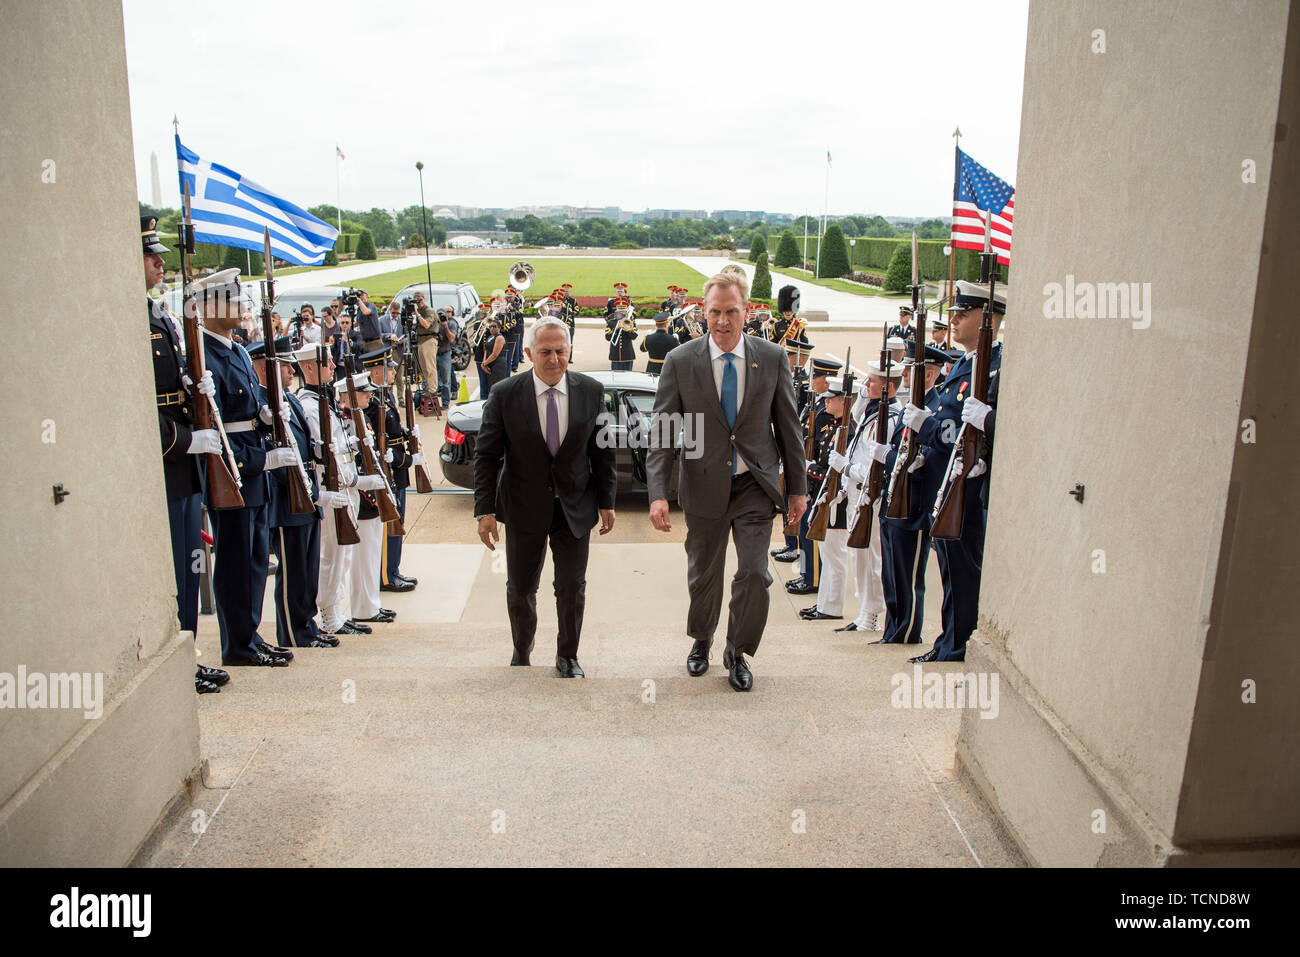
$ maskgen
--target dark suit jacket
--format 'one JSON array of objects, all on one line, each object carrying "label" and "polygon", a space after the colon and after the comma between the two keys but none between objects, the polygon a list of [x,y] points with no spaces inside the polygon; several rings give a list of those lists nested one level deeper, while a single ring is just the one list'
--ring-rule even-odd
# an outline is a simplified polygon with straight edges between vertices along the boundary
[{"label": "dark suit jacket", "polygon": [[555,457],[550,455],[539,419],[533,373],[530,369],[493,386],[485,405],[475,453],[475,517],[492,514],[509,526],[541,534],[550,529],[557,490],[567,523],[575,537],[584,537],[599,520],[598,509],[614,509],[617,478],[614,447],[601,448],[597,441],[600,414],[605,411],[602,388],[596,380],[579,373],[567,372],[568,406],[568,429]]}]

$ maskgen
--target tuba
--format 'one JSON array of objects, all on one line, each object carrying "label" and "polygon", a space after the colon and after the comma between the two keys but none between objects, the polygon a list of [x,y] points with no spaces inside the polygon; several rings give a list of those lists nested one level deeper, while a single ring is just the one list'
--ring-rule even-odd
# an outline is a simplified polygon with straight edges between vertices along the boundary
[{"label": "tuba", "polygon": [[509,269],[507,282],[516,289],[522,292],[531,286],[535,280],[535,271],[531,264],[525,261],[520,261],[513,264]]}]

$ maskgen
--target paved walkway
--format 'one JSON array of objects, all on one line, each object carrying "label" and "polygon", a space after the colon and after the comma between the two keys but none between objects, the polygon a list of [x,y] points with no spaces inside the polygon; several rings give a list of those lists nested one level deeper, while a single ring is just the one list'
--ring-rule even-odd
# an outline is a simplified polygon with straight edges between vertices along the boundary
[{"label": "paved walkway", "polygon": [[[400,618],[332,649],[301,649],[288,669],[236,669],[223,692],[198,699],[207,783],[161,827],[136,863],[149,866],[590,865],[963,865],[1020,865],[983,801],[952,771],[958,712],[891,707],[891,676],[913,672],[906,660],[916,647],[870,647],[867,636],[834,633],[835,622],[801,623],[795,612],[813,599],[791,597],[779,586],[793,566],[773,563],[772,608],[749,695],[727,686],[719,637],[709,674],[697,679],[686,675],[684,520],[676,510],[670,536],[650,531],[643,496],[621,497],[616,531],[592,546],[581,657],[587,680],[561,681],[552,667],[556,624],[549,569],[543,573],[534,667],[511,668],[502,563],[473,542],[470,495],[412,495],[404,571],[421,579],[416,592],[382,597]],[[219,654],[215,620],[205,615],[200,621],[200,661],[215,663]],[[940,591],[933,561],[927,619],[937,623]]]}]

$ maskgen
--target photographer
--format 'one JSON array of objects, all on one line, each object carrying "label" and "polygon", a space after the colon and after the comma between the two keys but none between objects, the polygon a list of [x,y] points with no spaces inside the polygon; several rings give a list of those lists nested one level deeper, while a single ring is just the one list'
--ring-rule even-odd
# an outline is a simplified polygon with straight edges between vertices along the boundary
[{"label": "photographer", "polygon": [[425,378],[425,389],[430,392],[436,392],[441,396],[444,406],[450,404],[451,388],[451,347],[457,337],[458,325],[451,317],[451,309],[433,310],[424,304],[423,294],[416,293],[416,319],[419,342],[418,349],[420,366]]},{"label": "photographer", "polygon": [[316,321],[314,311],[310,305],[303,304],[296,319],[303,343],[321,344],[321,327]]},{"label": "photographer", "polygon": [[[319,344],[329,346],[334,352],[333,345],[340,331],[337,321],[330,306],[324,306],[322,310],[319,325]],[[314,308],[308,304],[304,304],[300,311],[304,318],[309,315],[314,316]]]},{"label": "photographer", "polygon": [[366,290],[349,290],[345,295],[345,304],[351,306],[355,297],[355,327],[360,333],[367,353],[387,344],[381,329],[379,310],[369,300]]},{"label": "photographer", "polygon": [[341,357],[350,354],[361,356],[365,351],[363,338],[359,330],[354,329],[351,317],[345,313],[339,316],[339,331],[335,338],[334,349],[334,356],[336,364],[342,365]]},{"label": "photographer", "polygon": [[440,312],[436,359],[438,388],[444,407],[449,407],[452,396],[456,394],[457,387],[452,362],[452,348],[459,334],[459,324],[453,316],[451,307],[444,307]]}]

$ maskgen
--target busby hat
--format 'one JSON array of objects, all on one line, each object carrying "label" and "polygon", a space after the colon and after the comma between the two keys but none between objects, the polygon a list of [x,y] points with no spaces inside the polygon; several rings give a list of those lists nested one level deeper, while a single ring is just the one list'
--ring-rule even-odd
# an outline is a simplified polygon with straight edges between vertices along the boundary
[{"label": "busby hat", "polygon": [[778,303],[778,311],[783,312],[799,312],[800,294],[798,288],[792,285],[785,285],[779,290],[777,299]]}]

